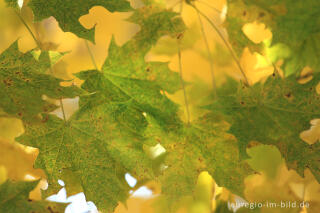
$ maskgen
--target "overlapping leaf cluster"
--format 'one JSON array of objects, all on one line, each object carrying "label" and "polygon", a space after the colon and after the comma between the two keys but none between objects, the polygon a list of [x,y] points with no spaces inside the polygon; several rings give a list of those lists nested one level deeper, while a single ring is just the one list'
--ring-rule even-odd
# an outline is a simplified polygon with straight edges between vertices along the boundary
[{"label": "overlapping leaf cluster", "polygon": [[300,138],[300,133],[310,128],[309,121],[319,117],[320,96],[316,91],[316,87],[319,82],[319,74],[316,74],[312,80],[305,84],[299,84],[294,76],[283,79],[275,73],[273,76],[269,77],[265,83],[258,83],[249,88],[241,85],[231,79],[219,90],[220,98],[207,107],[215,113],[223,113],[231,124],[230,133],[237,137],[241,159],[247,158],[246,149],[249,143],[253,141],[276,146],[280,151],[290,169],[295,169],[302,177],[304,174],[304,169],[309,168],[319,182],[320,181],[319,170],[319,163],[320,158],[319,151],[319,142],[309,145]]},{"label": "overlapping leaf cluster", "polygon": [[[185,26],[179,14],[163,8],[156,4],[147,5],[133,10],[125,0],[91,1],[53,1],[31,0],[29,4],[37,21],[53,16],[59,23],[62,30],[75,33],[79,37],[94,41],[94,30],[84,29],[77,20],[94,6],[102,6],[111,11],[134,11],[129,20],[140,26],[140,30],[131,40],[119,47],[113,38],[110,44],[108,56],[100,70],[89,70],[78,73],[74,76],[84,81],[80,89],[74,86],[64,87],[59,84],[63,81],[52,76],[49,71],[55,60],[49,52],[42,51],[39,56],[35,51],[20,53],[16,42],[0,55],[0,108],[9,115],[20,118],[24,121],[25,134],[15,139],[22,144],[39,148],[39,153],[34,167],[45,170],[49,184],[46,195],[57,192],[60,187],[57,183],[57,179],[63,179],[72,193],[83,191],[88,199],[93,201],[101,211],[111,212],[119,202],[126,202],[130,188],[123,177],[128,172],[139,180],[157,180],[161,183],[163,197],[169,204],[167,211],[176,210],[177,200],[186,195],[192,195],[198,175],[203,171],[208,171],[218,184],[227,188],[232,192],[242,196],[244,188],[244,178],[254,172],[244,160],[248,144],[253,141],[276,146],[286,160],[288,167],[295,170],[302,176],[307,167],[320,182],[319,165],[319,142],[309,146],[299,138],[300,132],[309,128],[309,121],[320,116],[319,111],[320,98],[315,89],[320,79],[317,73],[312,80],[305,84],[298,84],[294,76],[282,79],[276,73],[265,82],[246,87],[230,79],[217,91],[218,95],[207,108],[211,111],[189,124],[184,123],[178,116],[179,106],[170,100],[166,94],[175,92],[181,89],[179,75],[168,68],[168,63],[160,62],[147,62],[144,57],[162,36],[169,36],[179,39],[185,30]],[[296,51],[300,52],[313,36],[317,36],[317,32],[296,35],[293,43],[286,43],[285,34],[292,34],[289,24],[280,31],[282,24],[292,21],[291,15],[304,7],[289,0],[251,3],[240,0],[230,1],[230,9],[228,19],[228,29],[232,40],[244,23],[258,18],[251,15],[257,7],[264,9],[257,14],[275,29],[274,42],[282,42],[291,48],[292,54],[287,63],[300,64],[287,69],[294,70],[307,65],[317,68],[318,64],[315,60],[304,57],[300,58],[294,55]],[[35,186],[36,182],[15,184],[8,182],[0,186],[0,204],[11,210],[25,201],[28,193]],[[50,113],[58,107],[44,100],[44,96],[54,99],[79,97],[79,109],[67,120]],[[166,150],[164,160],[160,166],[148,155],[147,148],[159,142]],[[238,53],[249,43],[243,33],[234,43]],[[25,192],[21,198],[6,202],[7,197],[20,189]],[[18,10],[16,1],[7,0],[8,5]],[[293,3],[294,7],[283,12],[283,7]],[[245,13],[238,17],[238,10],[245,6]],[[224,119],[231,124],[230,128],[225,124]],[[277,19],[271,20],[271,14]],[[314,57],[314,52],[307,53]]]},{"label": "overlapping leaf cluster", "polygon": [[299,73],[306,65],[317,71],[320,67],[319,61],[320,41],[319,25],[320,17],[320,2],[316,0],[311,0],[306,2],[290,0],[274,0],[270,1],[262,0],[255,1],[245,0],[228,0],[228,13],[226,25],[229,33],[231,42],[237,53],[241,54],[244,47],[248,46],[253,50],[262,50],[261,44],[256,45],[246,37],[242,30],[243,26],[248,23],[258,22],[263,23],[272,30],[272,42],[271,46],[278,49],[272,54],[272,60],[285,59],[283,67],[287,75],[294,73]]},{"label": "overlapping leaf cluster", "polygon": [[16,41],[4,52],[0,56],[0,100],[1,98],[0,106],[5,112],[12,116],[28,121],[34,120],[40,112],[50,112],[57,108],[56,106],[42,99],[44,94],[48,97],[57,99],[62,98],[71,98],[77,96],[80,91],[76,86],[64,87],[60,86],[61,80],[46,74],[46,72],[50,66],[50,60],[48,52],[42,52],[38,58],[34,56],[33,51],[30,51],[26,53],[21,53],[18,48],[18,43]]}]

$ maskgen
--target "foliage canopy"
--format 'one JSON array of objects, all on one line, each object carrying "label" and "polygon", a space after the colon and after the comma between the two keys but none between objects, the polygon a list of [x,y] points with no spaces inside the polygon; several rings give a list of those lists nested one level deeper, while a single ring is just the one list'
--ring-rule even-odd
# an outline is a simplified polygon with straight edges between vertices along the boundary
[{"label": "foliage canopy", "polygon": [[[300,133],[309,129],[311,120],[319,118],[320,97],[318,91],[319,76],[320,26],[320,4],[318,0],[299,1],[293,0],[259,0],[255,1],[241,0],[227,0],[228,12],[224,23],[229,37],[223,33],[218,25],[199,9],[197,1],[180,2],[183,6],[194,10],[199,17],[201,27],[197,29],[204,38],[207,51],[200,52],[216,74],[213,66],[219,54],[212,53],[202,23],[206,20],[227,47],[219,53],[226,56],[241,69],[242,76],[240,81],[224,76],[224,83],[215,83],[219,77],[213,79],[213,89],[205,84],[208,96],[204,97],[203,89],[197,83],[183,79],[182,50],[194,47],[187,39],[192,30],[181,11],[157,1],[144,1],[134,8],[127,0],[85,0],[79,1],[67,0],[28,0],[21,9],[16,0],[5,0],[8,10],[12,10],[35,39],[36,48],[23,52],[19,49],[17,40],[0,54],[0,116],[16,122],[19,118],[23,124],[24,132],[13,142],[40,150],[33,167],[43,170],[48,182],[48,189],[42,192],[44,197],[57,193],[61,187],[57,182],[60,178],[65,181],[68,192],[74,194],[83,191],[88,199],[94,202],[102,212],[113,212],[120,202],[126,203],[132,189],[123,178],[127,172],[133,175],[141,185],[154,181],[161,184],[161,196],[156,201],[162,205],[162,212],[176,212],[184,199],[201,200],[211,204],[212,197],[216,198],[216,212],[228,211],[226,201],[208,192],[210,198],[197,194],[201,187],[201,174],[207,172],[220,187],[224,187],[237,196],[246,197],[245,179],[259,172],[248,160],[250,156],[249,148],[258,144],[271,145],[278,149],[288,168],[303,177],[307,169],[319,184],[320,181],[320,146],[318,141],[309,144],[300,137]],[[55,19],[62,31],[72,33],[85,41],[95,69],[85,69],[74,74],[71,80],[61,79],[55,76],[54,67],[66,53],[43,47],[22,16],[24,7],[32,10],[34,22],[46,21],[50,16]],[[127,21],[139,26],[138,33],[120,46],[113,35],[109,45],[108,54],[101,67],[97,66],[87,41],[95,43],[95,27],[85,27],[78,20],[96,6],[100,6],[111,12],[131,12]],[[0,185],[0,212],[30,212],[63,211],[64,206],[46,201],[28,201],[28,195],[39,182],[7,180]],[[248,80],[248,73],[240,62],[246,48],[268,58],[267,63],[273,70],[270,76],[251,84]],[[150,54],[163,38],[167,39],[168,48],[176,48],[179,72],[174,71],[168,62],[161,60],[149,60]],[[257,43],[253,42],[242,28],[253,22],[263,23],[272,33],[272,39]],[[63,99],[78,98],[80,106],[70,117],[66,116]],[[313,70],[312,79],[302,83],[298,81],[305,67]],[[159,143],[166,152],[156,157],[152,151]],[[183,94],[183,105],[173,97],[179,93]],[[187,101],[197,96],[196,104]],[[61,110],[62,116],[56,110]]]}]

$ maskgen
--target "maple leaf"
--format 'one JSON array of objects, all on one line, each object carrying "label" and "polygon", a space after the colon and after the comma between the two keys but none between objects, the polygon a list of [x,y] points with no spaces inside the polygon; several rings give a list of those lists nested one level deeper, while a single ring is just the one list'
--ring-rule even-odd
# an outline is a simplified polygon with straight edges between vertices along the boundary
[{"label": "maple leaf", "polygon": [[42,99],[42,96],[45,95],[51,98],[71,98],[81,94],[80,89],[74,86],[66,87],[59,86],[63,80],[58,79],[49,75],[45,74],[43,69],[48,67],[47,60],[44,62],[41,60],[36,60],[31,52],[23,53],[19,52],[17,42],[15,42],[6,50],[0,55],[0,107],[7,113],[12,116],[28,121],[34,120],[39,113],[44,112],[50,112],[57,108],[56,106]]},{"label": "maple leaf", "polygon": [[253,173],[253,171],[246,162],[239,162],[239,154],[236,142],[230,135],[225,134],[225,129],[224,125],[218,123],[219,117],[213,116],[208,114],[195,121],[190,125],[184,126],[176,132],[162,132],[149,118],[149,128],[146,134],[151,138],[160,143],[166,150],[166,155],[164,163],[165,167],[162,170],[161,174],[158,179],[162,185],[162,193],[167,201],[169,211],[175,211],[179,206],[179,201],[182,197],[193,194],[198,176],[203,171],[207,171],[212,176],[219,186],[227,187],[232,192],[243,197],[244,185],[244,178]]},{"label": "maple leaf", "polygon": [[166,134],[163,134],[161,138],[159,138],[160,142],[166,149],[166,154],[165,159],[162,166],[162,171],[158,179],[161,184],[161,193],[162,197],[159,199],[165,199],[166,201],[167,208],[166,212],[175,212],[179,207],[181,199],[186,196],[191,195],[194,191],[198,176],[204,167],[203,160],[199,148],[186,144],[191,142],[187,141],[188,137],[182,137],[176,136],[172,138],[167,136]]},{"label": "maple leaf", "polygon": [[55,212],[64,212],[65,205],[63,204],[51,203],[47,201],[33,201],[28,199],[30,191],[32,191],[37,185],[39,181],[27,182],[17,182],[7,181],[0,185],[0,213],[14,213],[18,212],[25,213],[39,212],[43,213],[48,212],[48,213]]},{"label": "maple leaf", "polygon": [[[109,55],[101,72],[94,70],[81,72],[75,75],[84,81],[82,88],[86,90],[91,94],[80,96],[79,109],[68,121],[64,121],[52,115],[43,114],[43,123],[25,126],[25,134],[15,140],[21,143],[30,146],[39,148],[40,152],[36,162],[36,167],[44,169],[48,177],[50,193],[58,190],[57,180],[62,179],[71,172],[78,178],[84,192],[89,200],[94,201],[101,210],[110,211],[117,205],[119,201],[125,202],[128,195],[129,187],[124,178],[124,174],[128,172],[139,179],[151,179],[153,175],[152,162],[147,156],[143,149],[144,138],[143,133],[148,125],[143,112],[148,113],[165,124],[169,124],[172,120],[178,124],[177,107],[165,95],[160,93],[161,90],[174,91],[178,89],[175,83],[178,79],[178,75],[170,71],[167,63],[153,62],[148,63],[143,59],[146,53],[161,35],[176,32],[176,24],[181,24],[181,21],[172,21],[175,13],[153,9],[144,8],[133,16],[139,22],[139,18],[146,19],[142,23],[141,30],[148,39],[142,38],[139,32],[132,41],[130,41],[122,47],[117,47],[112,40],[109,51]],[[155,20],[160,21],[156,28],[149,27]],[[146,14],[137,18],[138,13]],[[74,183],[67,180],[66,185]]]},{"label": "maple leaf", "polygon": [[34,14],[34,21],[40,21],[49,17],[52,16],[58,21],[59,25],[63,31],[67,32],[71,32],[75,34],[79,37],[89,40],[93,42],[94,40],[94,29],[87,29],[82,26],[79,21],[80,17],[88,13],[90,9],[94,6],[101,6],[106,8],[111,12],[125,12],[131,10],[130,3],[125,0],[116,0],[118,1],[110,0],[82,0],[78,1],[68,0],[57,0],[53,1],[39,0],[31,0],[28,5],[32,10]]},{"label": "maple leaf", "polygon": [[[219,153],[220,144],[217,143],[213,145],[211,152],[206,152],[205,147],[200,148],[196,146],[190,145],[185,146],[180,144],[188,144],[198,140],[196,130],[192,128],[188,128],[181,130],[182,123],[177,116],[177,107],[164,95],[163,91],[174,92],[180,88],[175,83],[179,81],[178,74],[169,71],[167,63],[153,62],[145,62],[145,55],[160,37],[167,34],[173,36],[177,36],[184,30],[184,26],[180,19],[176,18],[176,13],[161,10],[155,7],[147,7],[137,10],[130,19],[141,26],[141,30],[128,42],[119,48],[112,39],[110,43],[108,57],[102,67],[102,74],[98,71],[87,71],[76,74],[79,78],[85,80],[82,88],[100,97],[92,105],[97,105],[102,102],[111,101],[111,103],[124,103],[128,104],[144,113],[147,118],[151,118],[156,128],[157,134],[161,135],[159,140],[168,141],[166,148],[169,154],[166,162],[170,162],[169,168],[165,172],[160,179],[163,184],[163,193],[171,197],[173,202],[186,193],[190,193],[195,185],[198,175],[204,168],[201,167],[204,163],[199,162],[199,159],[204,161],[202,155],[205,155],[208,164],[215,163],[209,168],[210,172],[215,174],[220,184],[230,187],[232,191],[242,194],[243,188],[243,178],[251,172],[247,165],[241,164],[235,158],[231,158],[230,151],[231,147],[235,148],[234,143],[228,141],[226,144],[227,149]],[[223,161],[216,162],[210,155],[216,152],[224,155]],[[232,176],[231,171],[238,174],[235,186],[231,182]],[[149,137],[155,136],[144,133],[145,137],[150,141]],[[132,129],[138,126],[131,122]],[[186,171],[190,171],[188,175],[183,175]],[[221,168],[226,165],[227,171]],[[143,128],[137,128],[143,133]],[[216,137],[210,139],[217,141]],[[227,161],[228,157],[233,160]],[[185,158],[181,159],[182,156],[186,156]]]},{"label": "maple leaf", "polygon": [[[270,26],[273,36],[272,41],[272,45],[279,43],[285,44],[285,48],[289,48],[290,54],[285,57],[284,69],[287,75],[301,71],[305,66],[309,66],[314,69],[320,69],[320,64],[318,58],[318,53],[320,50],[320,27],[319,23],[320,17],[320,2],[316,0],[311,0],[307,3],[300,1],[288,0],[272,1],[260,0],[256,1],[240,0],[229,0],[228,4],[227,29],[230,34],[231,39],[237,50],[238,54],[241,54],[242,50],[245,46],[255,47],[257,51],[257,45],[255,45],[245,37],[242,31],[244,24],[255,21],[264,22],[269,28]],[[272,57],[273,60],[281,59],[281,54],[276,53]]]},{"label": "maple leaf", "polygon": [[[110,43],[108,56],[102,67],[101,75],[98,71],[87,71],[76,74],[77,77],[86,81],[82,87],[90,92],[101,92],[105,94],[110,94],[109,98],[114,97],[116,94],[122,96],[121,100],[131,101],[135,103],[135,107],[150,115],[154,116],[161,125],[163,127],[168,129],[178,124],[179,120],[177,113],[178,107],[170,100],[165,96],[164,92],[172,93],[180,89],[178,73],[172,72],[168,67],[168,63],[160,62],[145,62],[145,56],[147,53],[160,37],[166,35],[174,36],[182,32],[185,26],[180,18],[178,18],[176,13],[155,7],[144,7],[136,11],[130,19],[141,26],[141,30],[128,42],[120,47],[116,45],[114,39]],[[90,80],[95,78],[98,80],[94,82]]]},{"label": "maple leaf", "polygon": [[271,77],[269,77],[265,83],[255,83],[251,88],[243,87],[230,78],[219,92],[222,95],[208,108],[215,112],[224,114],[232,125],[229,132],[237,137],[241,156],[242,159],[247,158],[246,148],[250,141],[256,141],[265,144],[276,146],[280,151],[286,162],[289,169],[295,169],[302,177],[304,173],[304,169],[309,168],[319,182],[320,181],[319,166],[320,154],[319,156],[320,142],[310,145],[305,142],[299,137],[301,132],[308,129],[310,120],[320,117],[319,109],[320,103],[320,98],[315,89],[320,79],[320,75],[316,74],[310,82],[303,84],[298,84],[294,75],[284,79],[275,74]]},{"label": "maple leaf", "polygon": [[[148,168],[149,161],[142,149],[142,137],[128,126],[133,124],[127,124],[123,122],[134,122],[137,129],[143,126],[143,122],[132,109],[128,110],[126,105],[108,104],[102,104],[95,107],[91,105],[82,106],[81,110],[72,117],[66,122],[53,115],[47,115],[45,123],[38,125],[26,126],[25,134],[16,140],[25,145],[40,148],[40,153],[36,160],[35,167],[44,169],[48,177],[50,193],[55,192],[59,189],[57,182],[58,179],[64,179],[64,175],[68,174],[63,170],[70,170],[77,176],[82,188],[88,199],[94,201],[101,210],[112,210],[120,201],[124,202],[128,195],[129,187],[124,178],[124,174],[127,172],[139,177],[147,177],[153,173]],[[73,184],[66,181],[66,185]]]}]

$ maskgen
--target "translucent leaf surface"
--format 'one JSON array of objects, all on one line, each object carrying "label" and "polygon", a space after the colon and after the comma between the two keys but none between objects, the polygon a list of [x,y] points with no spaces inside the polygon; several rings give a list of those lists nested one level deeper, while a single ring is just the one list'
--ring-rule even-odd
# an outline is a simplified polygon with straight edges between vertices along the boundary
[{"label": "translucent leaf surface", "polygon": [[318,181],[320,181],[319,170],[319,161],[320,157],[319,152],[320,147],[319,142],[310,145],[303,141],[300,137],[301,132],[310,128],[310,120],[320,117],[319,109],[320,101],[320,97],[315,90],[320,78],[318,74],[310,81],[304,84],[299,84],[294,76],[283,79],[276,74],[272,75],[274,76],[269,77],[265,83],[257,83],[249,88],[243,86],[230,79],[220,91],[221,95],[219,99],[212,105],[208,108],[216,112],[221,112],[227,116],[231,124],[230,132],[238,138],[239,147],[242,159],[247,158],[246,148],[251,141],[257,141],[264,144],[268,144],[276,146],[286,160],[287,164],[290,169],[295,169],[302,177],[304,173],[304,169],[309,168],[315,176]]},{"label": "translucent leaf surface", "polygon": [[66,87],[60,86],[60,83],[64,81],[43,73],[45,72],[44,67],[48,68],[45,62],[35,59],[31,52],[21,53],[18,49],[17,41],[0,55],[0,107],[8,114],[21,119],[30,121],[35,119],[40,112],[50,112],[54,110],[56,106],[44,100],[43,99],[43,95],[53,98],[59,99],[60,98],[74,97],[82,93],[80,91],[76,86]]},{"label": "translucent leaf surface", "polygon": [[273,36],[272,41],[272,45],[280,43],[284,45],[284,49],[288,48],[290,50],[290,54],[285,56],[281,55],[281,50],[274,53],[270,56],[272,60],[285,59],[284,69],[287,74],[299,72],[306,66],[309,66],[317,70],[320,66],[318,58],[318,53],[320,49],[320,35],[319,31],[320,27],[319,23],[320,17],[320,2],[316,0],[311,0],[307,2],[290,0],[260,0],[256,1],[240,0],[228,0],[228,7],[227,28],[229,32],[230,38],[239,55],[245,46],[249,46],[256,50],[258,45],[254,45],[242,32],[242,28],[246,23],[257,22],[264,23],[271,29]]}]

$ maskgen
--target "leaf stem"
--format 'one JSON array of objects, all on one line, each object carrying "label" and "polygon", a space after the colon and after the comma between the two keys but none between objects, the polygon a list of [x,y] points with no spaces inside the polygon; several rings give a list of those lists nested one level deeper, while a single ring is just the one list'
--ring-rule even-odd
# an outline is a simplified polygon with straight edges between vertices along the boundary
[{"label": "leaf stem", "polygon": [[96,70],[99,70],[95,60],[92,52],[90,48],[87,40],[83,40],[85,41],[85,44],[89,53],[91,60]]},{"label": "leaf stem", "polygon": [[31,29],[27,24],[23,18],[20,13],[19,13],[15,10],[16,15],[18,16],[20,20],[29,32],[36,44],[39,49],[41,49],[41,47],[40,43],[35,36]]},{"label": "leaf stem", "polygon": [[171,9],[172,9],[180,3],[181,5],[181,0],[179,0],[173,4],[168,8]]},{"label": "leaf stem", "polygon": [[203,17],[207,20],[210,25],[212,26],[224,43],[228,49],[237,65],[242,74],[244,78],[244,82],[246,86],[250,86],[249,85],[248,79],[239,61],[232,48],[229,44],[227,40],[224,37],[216,25],[203,13],[195,6],[192,4],[188,4],[192,7]]},{"label": "leaf stem", "polygon": [[[40,43],[37,39],[32,31],[25,21],[21,15],[21,14],[16,11],[15,12],[16,14],[19,18],[23,24],[29,32],[31,35],[33,39],[37,45],[37,46],[41,51],[42,49]],[[63,104],[62,99],[63,98],[58,99],[60,100],[60,104],[63,116],[64,121],[66,122],[66,118]],[[51,74],[53,75],[53,71],[51,65],[49,69]]]},{"label": "leaf stem", "polygon": [[60,100],[61,111],[62,111],[64,121],[66,122],[66,117],[63,104],[62,99],[63,98],[58,99]]},{"label": "leaf stem", "polygon": [[179,12],[181,15],[183,8],[183,0],[179,1],[181,2],[180,5]]},{"label": "leaf stem", "polygon": [[182,86],[184,97],[185,105],[187,116],[187,123],[190,124],[190,118],[189,105],[186,91],[184,82],[183,78],[182,63],[181,49],[180,45],[180,41],[178,39],[178,55],[179,67],[179,71],[180,81]]},{"label": "leaf stem", "polygon": [[205,5],[210,8],[216,12],[220,14],[223,12],[221,11],[216,8],[212,6],[208,3],[207,2],[198,0],[197,2]]},{"label": "leaf stem", "polygon": [[210,70],[213,90],[214,98],[217,96],[216,87],[215,77],[213,64],[212,60],[212,56],[209,45],[204,29],[203,23],[200,16],[199,12],[197,10],[197,13],[201,29],[201,30],[203,37],[206,48],[209,58]]}]

